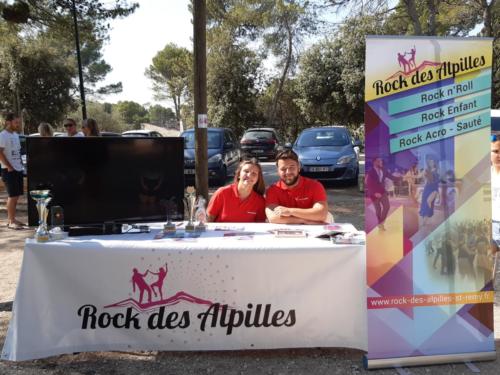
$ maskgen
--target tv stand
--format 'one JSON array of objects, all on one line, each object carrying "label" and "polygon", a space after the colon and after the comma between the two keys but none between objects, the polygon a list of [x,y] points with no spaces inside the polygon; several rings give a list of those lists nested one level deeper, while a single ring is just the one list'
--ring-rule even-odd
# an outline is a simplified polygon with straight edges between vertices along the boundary
[{"label": "tv stand", "polygon": [[84,226],[68,227],[68,236],[77,236],[98,235],[103,235],[122,234],[121,228],[121,224],[114,222],[106,222],[101,225]]}]

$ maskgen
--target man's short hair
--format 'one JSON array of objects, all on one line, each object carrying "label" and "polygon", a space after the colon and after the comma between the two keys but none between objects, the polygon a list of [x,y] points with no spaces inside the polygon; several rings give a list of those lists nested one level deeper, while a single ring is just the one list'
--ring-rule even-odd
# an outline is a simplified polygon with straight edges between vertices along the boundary
[{"label": "man's short hair", "polygon": [[8,111],[10,112],[5,112],[3,115],[5,121],[12,121],[16,118],[18,117],[15,113]]},{"label": "man's short hair", "polygon": [[275,160],[276,160],[276,165],[278,165],[278,161],[281,160],[285,160],[289,159],[293,160],[298,163],[299,163],[299,159],[297,154],[292,150],[291,149],[287,149],[278,153]]}]

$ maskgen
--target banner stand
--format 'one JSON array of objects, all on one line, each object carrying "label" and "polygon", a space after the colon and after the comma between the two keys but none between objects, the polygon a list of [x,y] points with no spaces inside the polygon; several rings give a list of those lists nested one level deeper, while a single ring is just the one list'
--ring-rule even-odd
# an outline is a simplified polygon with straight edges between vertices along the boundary
[{"label": "banner stand", "polygon": [[496,360],[496,352],[480,352],[476,353],[466,353],[442,355],[421,356],[375,359],[367,359],[366,355],[363,358],[363,364],[365,369],[369,370],[394,367],[405,367],[457,363],[463,362],[492,361]]},{"label": "banner stand", "polygon": [[492,38],[481,38],[390,36],[366,36],[365,99],[365,223],[367,254],[367,287],[368,349],[365,360],[365,369],[401,366],[409,366],[490,360],[496,360],[493,310],[494,302],[493,279],[494,256],[490,245],[492,236],[491,141],[491,124]]}]

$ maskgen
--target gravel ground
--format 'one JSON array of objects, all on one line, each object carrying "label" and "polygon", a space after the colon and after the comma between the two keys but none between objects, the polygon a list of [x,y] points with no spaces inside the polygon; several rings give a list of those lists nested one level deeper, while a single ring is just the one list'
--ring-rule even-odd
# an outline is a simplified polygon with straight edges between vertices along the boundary
[{"label": "gravel ground", "polygon": [[[111,352],[81,353],[73,355],[64,355],[40,360],[17,362],[0,361],[0,374],[11,375],[65,374],[78,375],[117,374],[134,375],[155,373],[170,374],[340,374],[357,374],[367,372],[362,365],[363,352],[358,350],[322,348],[312,349],[197,352]],[[16,231],[8,230],[2,225],[0,232],[0,347],[3,346],[7,328],[11,315],[11,309],[21,265],[24,239],[33,235],[33,231]],[[352,222],[357,228],[363,228],[363,203],[360,194],[355,187],[334,186],[328,185],[329,202],[338,221]],[[469,374],[475,371],[462,363],[436,366],[427,366],[397,369],[371,370],[371,374],[391,374],[400,373],[423,374]],[[483,374],[498,375],[500,371],[496,362],[477,362],[472,365]],[[0,223],[5,223],[5,193],[0,190]],[[26,198],[20,202],[20,219],[27,222]],[[500,298],[495,295],[495,322],[500,324]],[[500,272],[497,271],[495,282],[497,289],[500,285]],[[496,333],[496,345],[498,350],[500,334]]]}]

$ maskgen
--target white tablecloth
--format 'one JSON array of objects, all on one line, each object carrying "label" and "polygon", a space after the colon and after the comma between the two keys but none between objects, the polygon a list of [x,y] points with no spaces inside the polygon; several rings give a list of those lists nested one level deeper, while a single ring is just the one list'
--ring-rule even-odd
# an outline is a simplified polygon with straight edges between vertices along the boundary
[{"label": "white tablecloth", "polygon": [[[70,238],[41,244],[27,239],[23,262],[11,320],[1,359],[24,360],[71,352],[119,350],[200,350],[261,349],[303,347],[349,347],[367,350],[366,313],[365,250],[363,245],[334,245],[330,241],[314,238],[277,238],[268,230],[282,226],[270,224],[211,224],[201,238],[153,239],[160,229],[154,229],[149,233]],[[161,269],[169,268],[163,281],[151,288],[161,277]],[[321,227],[306,227],[310,230],[321,230]]]}]

